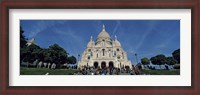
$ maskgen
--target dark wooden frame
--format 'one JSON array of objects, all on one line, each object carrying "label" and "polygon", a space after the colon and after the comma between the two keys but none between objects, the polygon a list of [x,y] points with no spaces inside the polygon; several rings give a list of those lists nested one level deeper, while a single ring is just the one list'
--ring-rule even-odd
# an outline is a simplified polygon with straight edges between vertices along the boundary
[{"label": "dark wooden frame", "polygon": [[[176,94],[183,95],[181,94],[188,95],[200,95],[200,88],[199,83],[200,85],[199,78],[200,80],[199,74],[200,70],[199,65],[199,27],[199,8],[200,0],[109,0],[111,1],[105,0],[28,0],[30,1],[22,0],[3,0],[1,3],[1,27],[0,25],[1,33],[1,45],[0,49],[1,53],[1,61],[0,59],[1,67],[1,76],[0,78],[1,94],[9,95],[18,94],[16,95],[29,94],[55,94],[53,95],[62,94],[96,94],[94,93],[103,94],[134,94],[139,95],[143,94],[154,95],[169,94],[178,95]],[[8,71],[9,61],[9,9],[191,9],[192,11],[192,63],[192,87],[182,87],[178,86],[174,87],[158,86],[143,87],[145,86],[135,87],[121,87],[107,86],[99,87],[101,86],[91,87],[77,87],[73,86],[59,87],[12,87],[8,85],[9,79]]]}]

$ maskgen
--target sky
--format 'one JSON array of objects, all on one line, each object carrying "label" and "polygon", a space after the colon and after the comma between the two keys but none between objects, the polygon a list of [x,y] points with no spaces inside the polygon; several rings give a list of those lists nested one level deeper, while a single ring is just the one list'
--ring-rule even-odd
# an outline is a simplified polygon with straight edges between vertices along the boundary
[{"label": "sky", "polygon": [[173,51],[180,48],[180,20],[20,20],[20,24],[24,31],[24,36],[28,39],[35,38],[36,43],[42,48],[48,48],[50,45],[57,44],[63,48],[71,55],[78,57],[79,53],[81,56],[87,45],[90,39],[90,36],[93,36],[93,40],[96,40],[97,36],[102,30],[103,23],[105,26],[107,31],[110,35],[110,36],[114,41],[114,36],[116,35],[121,44],[123,49],[127,52],[128,59],[133,63],[131,64],[137,64],[135,53],[137,53],[138,61],[139,63],[142,58],[146,57],[150,59],[150,58],[159,54],[163,54],[168,57],[168,56],[172,56]]}]

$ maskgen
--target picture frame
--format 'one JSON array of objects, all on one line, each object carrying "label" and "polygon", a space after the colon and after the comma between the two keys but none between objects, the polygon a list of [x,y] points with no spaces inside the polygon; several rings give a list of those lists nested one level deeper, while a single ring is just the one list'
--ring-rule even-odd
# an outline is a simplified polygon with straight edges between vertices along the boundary
[{"label": "picture frame", "polygon": [[[154,95],[167,94],[173,94],[196,95],[200,95],[199,86],[199,71],[200,73],[199,66],[199,0],[162,0],[164,1],[156,0],[141,0],[143,1],[136,0],[130,1],[132,0],[110,0],[112,1],[100,0],[95,1],[89,0],[84,1],[78,0],[70,0],[62,1],[64,0],[57,1],[53,0],[46,2],[48,1],[35,0],[25,1],[17,0],[19,1],[11,0],[5,0],[1,2],[1,71],[1,94],[9,95],[9,94],[13,95],[18,94],[96,94],[94,93],[103,94],[146,94]],[[66,86],[62,87],[58,86],[29,86],[31,87],[23,86],[18,86],[14,87],[9,85],[9,48],[13,48],[9,46],[9,9],[191,9],[192,11],[192,39],[192,51],[191,49],[192,55],[192,78],[191,76],[192,82],[192,86],[188,87],[180,86],[172,86],[174,87],[166,86],[125,86],[123,87],[117,86]]]}]

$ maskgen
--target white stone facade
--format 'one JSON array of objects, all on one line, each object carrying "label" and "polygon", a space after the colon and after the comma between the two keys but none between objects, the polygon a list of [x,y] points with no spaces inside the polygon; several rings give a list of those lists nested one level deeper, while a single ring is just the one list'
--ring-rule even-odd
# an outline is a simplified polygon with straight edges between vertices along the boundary
[{"label": "white stone facade", "polygon": [[96,42],[94,42],[92,37],[91,35],[90,41],[89,41],[87,46],[84,52],[83,52],[81,60],[78,63],[78,68],[83,68],[85,66],[89,67],[93,67],[97,68],[97,67],[101,68],[110,67],[121,68],[127,66],[132,67],[131,61],[128,60],[126,52],[122,49],[120,42],[118,41],[116,35],[114,40],[111,39],[109,34],[106,32],[105,27],[103,24],[103,28],[102,30],[99,34],[96,40]]}]

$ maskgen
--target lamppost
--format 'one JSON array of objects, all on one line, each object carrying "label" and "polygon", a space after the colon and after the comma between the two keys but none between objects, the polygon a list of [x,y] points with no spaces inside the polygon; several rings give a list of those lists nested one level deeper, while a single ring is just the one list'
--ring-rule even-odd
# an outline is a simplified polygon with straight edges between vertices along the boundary
[{"label": "lamppost", "polygon": [[135,52],[135,55],[137,63],[138,64],[137,52],[136,54]]},{"label": "lamppost", "polygon": [[76,66],[78,70],[78,64],[80,55],[78,53],[77,65]]},{"label": "lamppost", "polygon": [[79,62],[80,55],[78,53],[78,60]]}]

